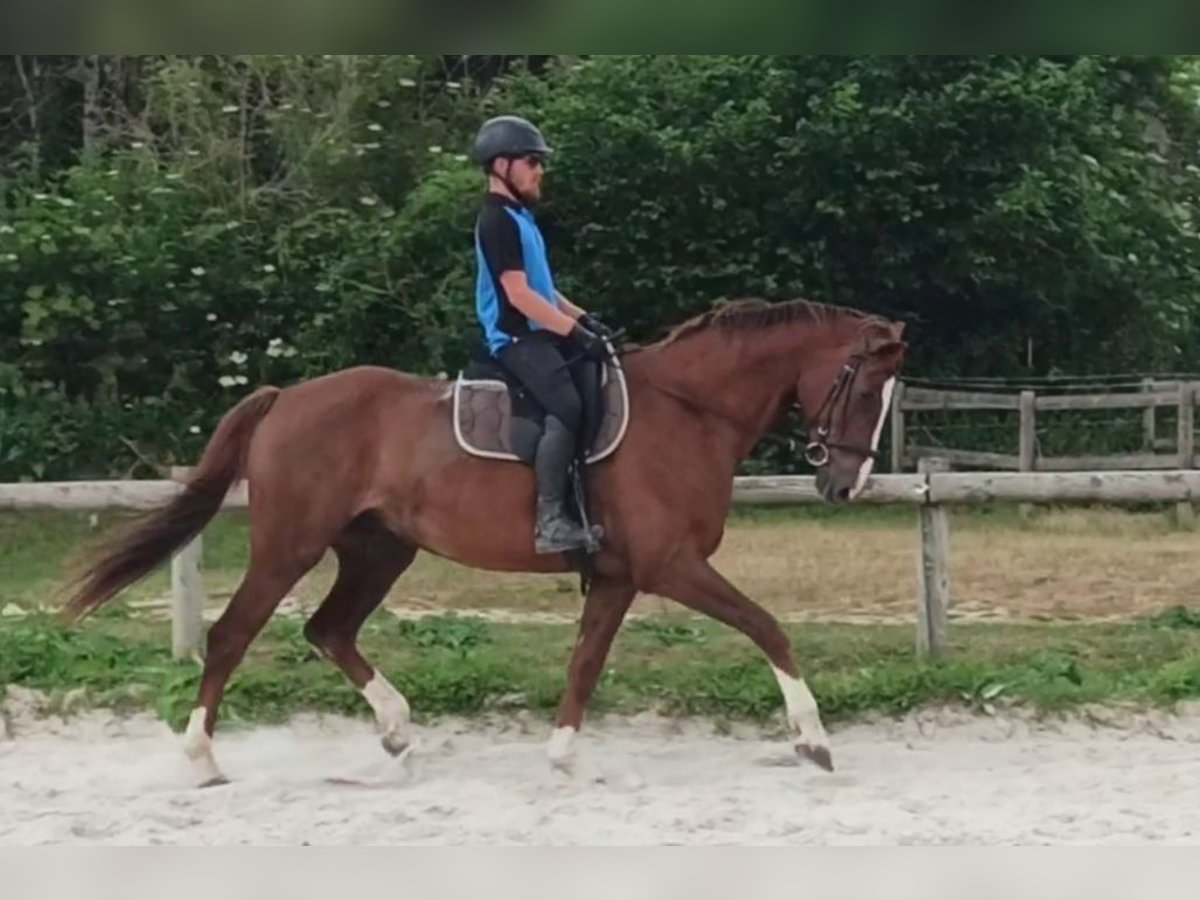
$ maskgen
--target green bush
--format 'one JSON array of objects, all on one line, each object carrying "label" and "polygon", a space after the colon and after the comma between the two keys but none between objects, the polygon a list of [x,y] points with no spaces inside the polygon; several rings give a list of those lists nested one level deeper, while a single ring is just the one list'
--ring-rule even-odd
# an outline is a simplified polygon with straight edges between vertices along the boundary
[{"label": "green bush", "polygon": [[[148,473],[153,465],[194,459],[220,413],[259,382],[284,383],[364,362],[428,373],[455,371],[474,341],[472,226],[483,179],[462,155],[480,119],[510,109],[537,118],[555,149],[540,215],[563,292],[644,340],[722,298],[803,296],[880,312],[910,322],[910,371],[928,375],[1012,375],[1189,367],[1200,331],[1195,197],[1200,181],[1193,159],[1198,120],[1192,61],[1146,57],[876,57],[667,56],[593,58],[535,75],[517,72],[491,87],[435,79],[417,57],[317,57],[171,58],[146,68],[137,128],[51,173],[17,161],[0,216],[0,480]],[[784,440],[764,442],[748,470],[792,471],[796,452]],[[1008,438],[981,428],[969,445],[1006,450]],[[1032,374],[1024,366],[1030,338],[1034,342]]]}]

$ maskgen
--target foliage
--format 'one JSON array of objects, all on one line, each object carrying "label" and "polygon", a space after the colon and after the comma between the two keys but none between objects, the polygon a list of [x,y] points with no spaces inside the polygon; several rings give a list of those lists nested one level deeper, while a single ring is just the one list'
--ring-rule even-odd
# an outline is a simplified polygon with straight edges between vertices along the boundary
[{"label": "foliage", "polygon": [[[990,714],[1003,706],[1021,706],[1045,713],[1104,702],[1164,707],[1200,695],[1200,638],[1194,628],[1167,632],[1145,623],[1058,626],[958,625],[947,658],[930,664],[913,657],[910,629],[900,626],[851,626],[811,623],[787,628],[827,722],[850,720],[873,713],[898,714],[931,705],[948,704]],[[406,694],[419,721],[442,714],[475,714],[514,705],[548,716],[559,703],[574,633],[573,627],[452,622],[402,623],[388,618],[367,623],[362,652]],[[193,663],[172,663],[166,622],[151,623],[114,606],[76,629],[66,629],[46,616],[0,620],[0,685],[13,684],[46,692],[52,709],[106,706],[124,710],[152,710],[175,727],[181,727],[194,703],[201,669]],[[768,664],[742,636],[713,622],[679,625],[664,620],[660,629],[630,627],[621,633],[589,709],[595,711],[716,716],[782,724],[782,699]],[[222,721],[279,721],[297,713],[319,711],[364,716],[370,712],[341,671],[306,645],[299,620],[275,617],[232,677],[222,708]],[[687,635],[682,641],[662,637]]]},{"label": "foliage", "polygon": [[[371,56],[27,58],[17,73],[0,69],[0,92],[28,115],[27,144],[11,147],[0,227],[0,480],[152,473],[153,467],[194,459],[221,411],[260,381],[285,383],[358,363],[378,363],[426,373],[453,372],[475,341],[471,228],[481,182],[463,154],[480,119],[509,109],[535,117],[556,149],[540,214],[563,292],[645,339],[722,298],[804,296],[884,313],[910,322],[911,371],[942,376],[1194,368],[1200,333],[1196,215],[1197,66],[1191,59],[1151,57],[860,57],[676,56],[539,60],[537,72],[487,63],[487,78],[449,77],[438,58]],[[788,471],[795,456],[784,441],[764,443],[748,468]]]}]

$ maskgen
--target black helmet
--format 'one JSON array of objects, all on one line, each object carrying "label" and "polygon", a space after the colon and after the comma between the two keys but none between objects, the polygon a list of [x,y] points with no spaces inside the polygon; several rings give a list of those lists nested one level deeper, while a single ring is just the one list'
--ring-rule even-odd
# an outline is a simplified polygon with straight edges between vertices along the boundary
[{"label": "black helmet", "polygon": [[486,168],[494,158],[502,156],[519,156],[532,153],[548,155],[552,152],[537,127],[525,119],[517,116],[503,115],[488,120],[481,127],[475,139],[472,154],[474,161]]}]

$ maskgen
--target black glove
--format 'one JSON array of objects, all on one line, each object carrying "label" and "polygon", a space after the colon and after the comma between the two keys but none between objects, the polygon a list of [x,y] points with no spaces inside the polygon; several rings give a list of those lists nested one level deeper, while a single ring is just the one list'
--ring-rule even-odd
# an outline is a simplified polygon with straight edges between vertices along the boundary
[{"label": "black glove", "polygon": [[574,340],[582,347],[585,356],[597,362],[607,362],[611,356],[608,345],[602,337],[585,327],[577,320],[568,336]]},{"label": "black glove", "polygon": [[578,321],[582,326],[591,331],[606,339],[611,339],[615,332],[605,324],[595,315],[591,313],[586,313],[579,317]]}]

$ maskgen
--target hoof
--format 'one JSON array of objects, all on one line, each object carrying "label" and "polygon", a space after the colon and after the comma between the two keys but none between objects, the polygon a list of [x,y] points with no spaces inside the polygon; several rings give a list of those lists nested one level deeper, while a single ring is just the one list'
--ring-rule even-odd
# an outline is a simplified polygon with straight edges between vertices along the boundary
[{"label": "hoof", "polygon": [[795,750],[798,755],[809,760],[827,772],[833,772],[833,767],[831,755],[829,748],[823,745],[812,745],[805,743],[796,743]]},{"label": "hoof", "polygon": [[574,774],[576,766],[576,759],[573,753],[568,755],[558,756],[552,755],[548,756],[548,761],[552,770],[559,773],[569,776]]},{"label": "hoof", "polygon": [[217,775],[204,781],[197,786],[201,789],[223,786],[230,783],[229,779],[223,775]]},{"label": "hoof", "polygon": [[400,735],[390,733],[383,736],[381,740],[381,744],[384,750],[390,755],[394,757],[398,757],[407,751],[410,745],[408,740]]}]

